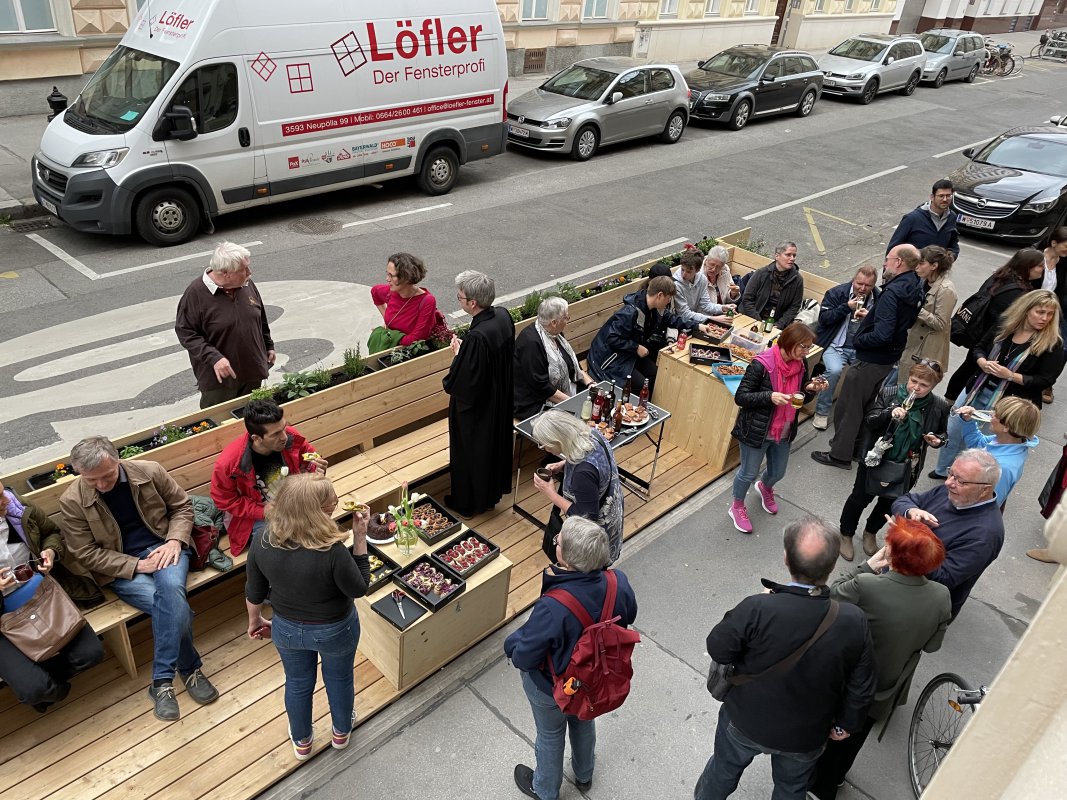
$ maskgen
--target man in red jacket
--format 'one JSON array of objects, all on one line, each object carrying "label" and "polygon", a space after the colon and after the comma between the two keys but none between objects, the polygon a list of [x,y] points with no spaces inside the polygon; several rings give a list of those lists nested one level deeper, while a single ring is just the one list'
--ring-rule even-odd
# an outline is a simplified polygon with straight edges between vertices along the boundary
[{"label": "man in red jacket", "polygon": [[287,426],[282,409],[272,400],[252,400],[246,405],[244,420],[247,433],[227,445],[216,461],[211,480],[211,497],[217,507],[223,512],[232,555],[236,555],[244,550],[250,538],[264,527],[264,517],[282,480],[286,475],[317,470],[325,471],[328,464],[295,428]]}]

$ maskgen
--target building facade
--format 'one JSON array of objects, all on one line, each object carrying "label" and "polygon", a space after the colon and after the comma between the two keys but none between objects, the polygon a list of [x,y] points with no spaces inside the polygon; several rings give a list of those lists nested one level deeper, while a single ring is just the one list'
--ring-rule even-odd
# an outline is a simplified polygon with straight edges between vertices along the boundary
[{"label": "building facade", "polygon": [[[891,30],[903,32],[920,32],[938,27],[955,28],[989,34],[1026,31],[1034,28],[1042,12],[1042,0],[898,0],[898,10]],[[1057,0],[1045,0],[1046,5],[1055,6]]]}]

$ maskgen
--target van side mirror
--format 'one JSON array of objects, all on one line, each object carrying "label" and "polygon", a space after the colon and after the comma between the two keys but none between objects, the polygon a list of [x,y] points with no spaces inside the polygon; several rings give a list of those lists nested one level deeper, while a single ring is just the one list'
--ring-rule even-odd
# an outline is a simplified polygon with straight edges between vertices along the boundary
[{"label": "van side mirror", "polygon": [[623,93],[619,91],[615,91],[606,99],[605,103],[608,105],[613,105],[623,99]]},{"label": "van side mirror", "polygon": [[186,106],[176,105],[161,116],[154,129],[152,137],[154,141],[172,140],[187,141],[194,139],[198,135],[194,118],[190,108]]}]

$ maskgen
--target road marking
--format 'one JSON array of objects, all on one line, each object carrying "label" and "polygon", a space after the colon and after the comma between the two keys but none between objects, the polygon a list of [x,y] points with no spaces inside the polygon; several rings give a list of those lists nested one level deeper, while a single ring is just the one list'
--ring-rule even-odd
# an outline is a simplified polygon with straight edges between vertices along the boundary
[{"label": "road marking", "polygon": [[977,250],[989,254],[994,255],[1000,258],[1006,258],[1010,257],[1011,253],[1002,252],[960,241],[959,243],[961,247]]},{"label": "road marking", "polygon": [[7,279],[15,279],[19,277],[18,273],[14,271],[7,271],[0,274],[0,278]]},{"label": "road marking", "polygon": [[994,137],[987,137],[987,138],[946,151],[936,154],[931,157],[934,159],[938,159],[961,151],[990,141],[990,138],[996,138]]},{"label": "road marking", "polygon": [[[187,255],[122,269],[100,274],[99,278],[105,278],[129,273],[188,260],[207,257],[212,255],[215,250],[208,250]],[[255,241],[247,242],[240,245],[246,248],[262,245],[262,241],[257,240]]]},{"label": "road marking", "polygon": [[905,164],[836,186],[822,191],[742,217],[743,221],[749,221],[799,204],[831,194],[840,190],[859,185],[908,168]]},{"label": "road marking", "polygon": [[830,267],[830,262],[827,256],[827,252],[819,230],[815,223],[814,213],[855,227],[858,224],[848,220],[810,207],[804,206],[803,210],[817,250],[819,254],[823,256],[823,260],[820,266],[825,269]]},{"label": "road marking", "polygon": [[[580,271],[501,296],[495,299],[494,304],[499,305],[518,298],[524,297],[532,292],[548,288],[554,288],[558,283],[569,282],[651,253],[681,244],[690,240],[685,238],[679,238],[634,252]],[[448,316],[453,319],[458,319],[466,316],[466,312],[460,311],[453,311]]]},{"label": "road marking", "polygon": [[347,228],[369,224],[414,214],[421,213],[452,206],[452,203],[448,202],[435,205],[396,213],[382,216],[371,219],[355,221],[342,225],[342,228]]}]

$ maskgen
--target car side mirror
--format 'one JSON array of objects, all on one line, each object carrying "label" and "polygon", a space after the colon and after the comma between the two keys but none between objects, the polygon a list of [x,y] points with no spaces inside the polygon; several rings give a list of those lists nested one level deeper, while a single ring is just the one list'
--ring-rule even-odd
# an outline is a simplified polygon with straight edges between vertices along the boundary
[{"label": "car side mirror", "polygon": [[961,48],[962,49],[957,49],[954,54],[954,55],[959,56],[964,55],[965,51]]},{"label": "car side mirror", "polygon": [[187,141],[194,139],[198,135],[194,118],[191,110],[188,106],[175,105],[161,116],[154,129],[152,137],[154,141],[172,140]]},{"label": "car side mirror", "polygon": [[892,64],[896,60],[893,56],[889,56],[885,59],[884,64],[888,66]]},{"label": "car side mirror", "polygon": [[763,75],[760,80],[761,83],[773,83],[777,78],[773,75]]},{"label": "car side mirror", "polygon": [[962,151],[962,155],[967,158],[972,158],[976,152],[976,148],[972,147],[968,147]]},{"label": "car side mirror", "polygon": [[612,105],[622,100],[623,98],[623,93],[619,91],[615,91],[606,99],[605,103],[608,105]]},{"label": "car side mirror", "polygon": [[707,64],[710,59],[709,60],[701,61],[697,63],[697,67],[703,69],[706,63]]},{"label": "car side mirror", "polygon": [[1049,119],[1049,124],[1060,125],[1063,120],[1063,116],[1054,116]]}]

